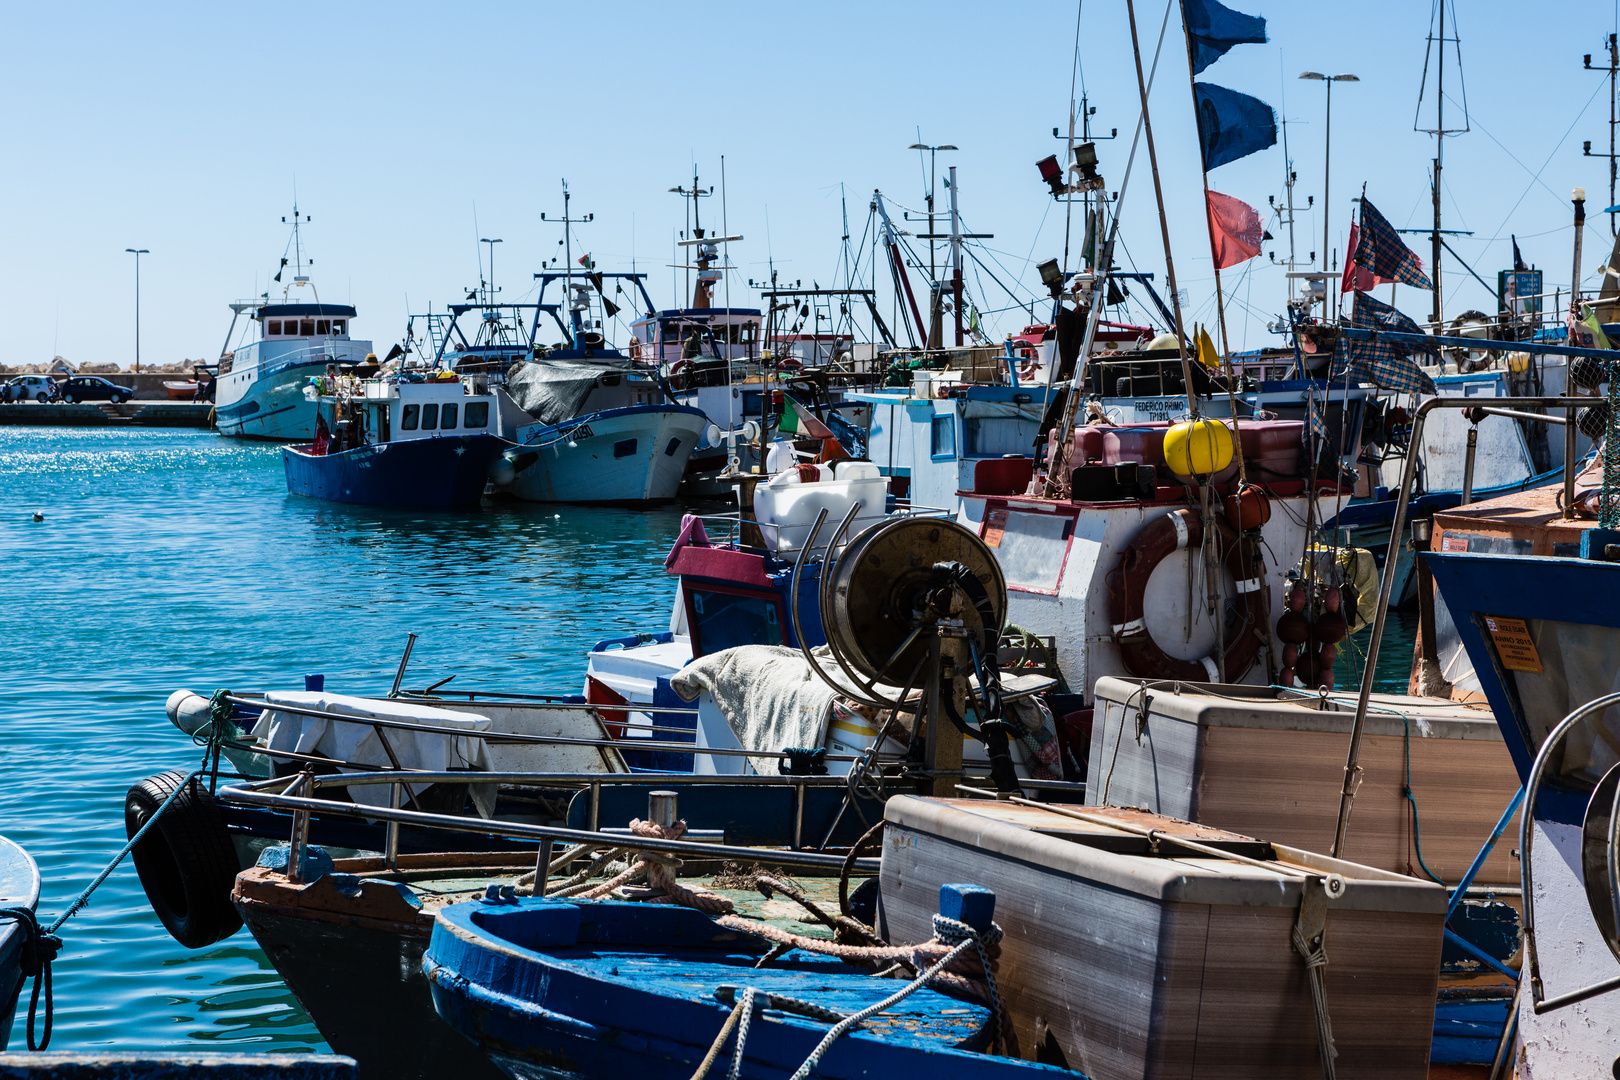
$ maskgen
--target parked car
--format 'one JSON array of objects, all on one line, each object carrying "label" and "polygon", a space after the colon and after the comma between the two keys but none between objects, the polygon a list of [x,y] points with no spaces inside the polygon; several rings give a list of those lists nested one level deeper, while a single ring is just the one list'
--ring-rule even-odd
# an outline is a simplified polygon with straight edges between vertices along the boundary
[{"label": "parked car", "polygon": [[21,402],[32,400],[42,403],[57,400],[59,392],[56,382],[47,376],[39,375],[19,375],[6,382],[0,389],[3,393],[3,399],[6,403]]},{"label": "parked car", "polygon": [[104,378],[92,376],[74,376],[63,383],[60,388],[62,399],[68,403],[73,403],[96,400],[108,400],[115,404],[130,400],[134,395],[133,388],[116,385]]}]

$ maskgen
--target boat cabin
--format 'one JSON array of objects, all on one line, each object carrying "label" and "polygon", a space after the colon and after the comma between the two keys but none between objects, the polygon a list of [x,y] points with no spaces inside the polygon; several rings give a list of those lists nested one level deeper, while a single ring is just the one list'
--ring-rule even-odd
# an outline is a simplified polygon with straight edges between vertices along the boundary
[{"label": "boat cabin", "polygon": [[697,335],[702,358],[713,360],[734,360],[757,361],[760,357],[763,315],[759,309],[735,308],[691,308],[687,309],[665,309],[638,319],[631,326],[633,338],[629,351],[634,358],[651,363],[678,362],[684,357],[693,334]]},{"label": "boat cabin", "polygon": [[328,337],[347,338],[351,320],[356,316],[356,310],[352,306],[320,303],[298,303],[294,304],[268,304],[260,307],[253,316],[260,323],[260,339],[273,340],[293,338]]},{"label": "boat cabin", "polygon": [[479,434],[501,435],[502,424],[495,396],[473,381],[452,379],[411,382],[372,379],[359,382],[353,393],[346,386],[319,398],[319,415],[341,450],[360,446]]}]

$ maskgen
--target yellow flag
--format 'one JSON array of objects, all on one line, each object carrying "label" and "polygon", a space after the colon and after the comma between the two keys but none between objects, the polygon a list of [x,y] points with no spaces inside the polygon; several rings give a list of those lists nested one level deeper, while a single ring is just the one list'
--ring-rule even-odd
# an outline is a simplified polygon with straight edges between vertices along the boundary
[{"label": "yellow flag", "polygon": [[1220,372],[1220,361],[1212,340],[1206,328],[1199,326],[1196,332],[1197,344],[1197,353],[1200,363],[1212,372]]}]

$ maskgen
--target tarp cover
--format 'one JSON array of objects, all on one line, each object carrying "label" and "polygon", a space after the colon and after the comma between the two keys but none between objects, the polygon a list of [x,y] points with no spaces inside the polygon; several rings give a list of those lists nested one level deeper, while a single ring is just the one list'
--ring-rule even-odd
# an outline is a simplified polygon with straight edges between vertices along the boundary
[{"label": "tarp cover", "polygon": [[[269,749],[319,755],[360,764],[391,768],[389,748],[404,769],[440,772],[465,769],[487,771],[489,767],[484,741],[453,733],[489,730],[491,721],[481,716],[408,703],[319,692],[272,692],[265,694],[266,708],[255,729]],[[390,793],[388,785],[357,785],[347,789],[356,802],[379,807],[389,806]],[[388,748],[379,740],[377,728],[363,721],[371,717],[450,729],[445,734],[384,727]],[[494,813],[496,784],[472,784],[469,791],[481,817],[490,818]],[[277,710],[278,705],[355,716],[360,722],[351,723]],[[411,794],[420,794],[429,785],[411,784]]]},{"label": "tarp cover", "polygon": [[521,361],[508,371],[508,391],[520,408],[543,424],[557,424],[576,416],[601,375],[612,372],[627,372],[632,369],[629,361],[598,363],[558,360]]}]

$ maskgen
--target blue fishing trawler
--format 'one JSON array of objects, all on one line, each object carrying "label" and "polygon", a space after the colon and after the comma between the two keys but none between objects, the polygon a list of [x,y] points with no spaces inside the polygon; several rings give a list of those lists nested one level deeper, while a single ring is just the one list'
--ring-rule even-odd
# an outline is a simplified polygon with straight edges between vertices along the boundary
[{"label": "blue fishing trawler", "polygon": [[484,494],[491,466],[506,444],[498,437],[499,417],[494,397],[473,381],[464,381],[450,373],[430,377],[397,375],[360,381],[329,374],[321,378],[328,393],[319,394],[313,442],[282,448],[288,492],[313,498],[377,506],[441,509],[476,507]]}]

